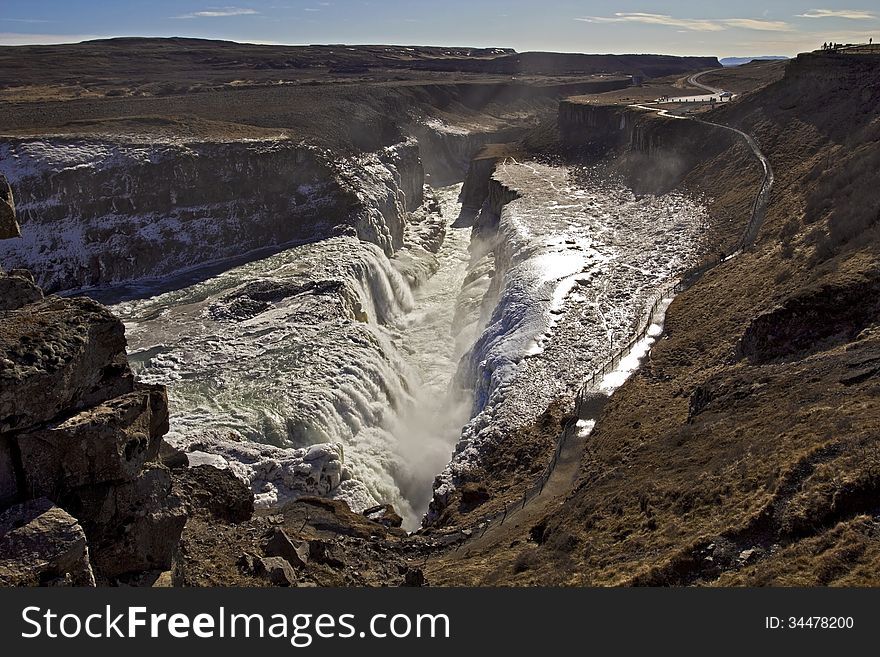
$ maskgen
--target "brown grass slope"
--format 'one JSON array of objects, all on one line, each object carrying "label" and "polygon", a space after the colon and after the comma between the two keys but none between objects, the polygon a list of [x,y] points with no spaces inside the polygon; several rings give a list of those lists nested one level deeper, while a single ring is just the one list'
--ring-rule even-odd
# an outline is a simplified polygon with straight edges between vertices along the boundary
[{"label": "brown grass slope", "polygon": [[[765,223],[754,249],[713,270],[675,301],[668,314],[667,330],[641,371],[610,399],[585,449],[580,480],[563,505],[543,520],[489,573],[470,572],[468,581],[513,584],[610,585],[629,584],[670,585],[879,585],[880,571],[880,287],[880,183],[877,162],[880,140],[880,64],[877,59],[810,55],[789,64],[785,78],[714,114],[711,119],[736,125],[753,133],[773,164],[777,178]],[[737,179],[725,181],[734,190]]]},{"label": "brown grass slope", "polygon": [[496,75],[589,75],[599,73],[642,74],[655,77],[695,71],[720,65],[714,57],[681,57],[665,55],[610,55],[540,52],[520,53],[504,48],[488,48],[337,44],[297,46],[265,45],[190,38],[113,38],[58,45],[0,46],[0,89],[33,85],[80,86],[81,93],[98,92],[134,85],[144,93],[167,93],[185,82],[200,88],[220,83],[246,80],[265,83],[333,75],[383,75],[383,71],[395,74],[410,71]]}]

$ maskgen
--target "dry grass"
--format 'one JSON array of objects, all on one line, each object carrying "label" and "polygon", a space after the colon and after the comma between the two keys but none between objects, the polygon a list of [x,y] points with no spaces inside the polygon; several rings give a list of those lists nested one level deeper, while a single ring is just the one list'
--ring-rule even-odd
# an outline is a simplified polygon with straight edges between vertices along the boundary
[{"label": "dry grass", "polygon": [[[742,126],[756,135],[778,174],[766,220],[754,249],[713,270],[674,302],[667,316],[666,333],[641,370],[614,395],[602,413],[582,461],[580,482],[562,505],[499,550],[496,560],[460,564],[460,582],[520,585],[719,584],[876,585],[880,552],[876,517],[880,510],[877,463],[880,459],[880,340],[873,283],[880,272],[880,244],[870,222],[876,170],[858,164],[874,160],[878,108],[852,102],[852,94],[880,88],[877,71],[856,70],[850,80],[835,70],[823,84],[803,81],[802,75],[772,85],[715,113],[723,121]],[[717,188],[714,217],[736,217],[744,204],[743,180],[723,165],[739,159],[731,152],[714,155],[683,174],[693,189]],[[816,260],[813,230],[832,235],[835,215],[848,237],[824,259]],[[747,357],[740,340],[760,335],[761,358]],[[810,207],[812,192],[831,199],[817,215]],[[818,166],[822,170],[813,180],[825,180],[817,189],[808,178]],[[851,120],[844,133],[835,123],[841,115]]]},{"label": "dry grass", "polygon": [[456,489],[451,495],[449,503],[436,522],[435,527],[467,527],[475,525],[481,518],[504,511],[505,507],[514,507],[521,501],[524,490],[533,487],[537,479],[545,472],[553,454],[564,423],[571,419],[566,414],[571,403],[568,399],[555,401],[531,426],[522,427],[498,442],[496,449],[481,458],[479,468],[468,475],[470,483]]}]

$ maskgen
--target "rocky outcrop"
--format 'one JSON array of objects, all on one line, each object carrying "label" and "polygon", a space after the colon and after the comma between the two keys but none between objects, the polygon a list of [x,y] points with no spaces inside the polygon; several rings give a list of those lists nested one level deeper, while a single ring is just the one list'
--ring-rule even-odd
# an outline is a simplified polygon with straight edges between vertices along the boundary
[{"label": "rocky outcrop", "polygon": [[[350,226],[354,228],[359,238],[380,246],[389,257],[403,246],[408,214],[421,206],[424,199],[423,193],[425,177],[417,143],[411,139],[367,155],[334,164],[339,187],[338,214],[334,216],[333,234],[339,234],[341,226]],[[326,222],[327,216],[320,219]]]},{"label": "rocky outcrop", "polygon": [[698,121],[673,120],[658,116],[653,112],[635,107],[616,105],[603,105],[581,102],[577,99],[560,101],[557,122],[563,146],[587,155],[602,156],[615,149],[642,154],[648,156],[690,155],[689,160],[705,159],[708,152],[714,153],[729,147],[732,137],[725,131]]},{"label": "rocky outcrop", "polygon": [[401,527],[403,520],[390,504],[378,505],[363,511],[364,516],[388,528]]},{"label": "rocky outcrop", "polygon": [[85,298],[67,299],[52,297],[0,316],[0,432],[24,431],[50,421],[65,412],[80,411],[133,391],[134,385],[125,350],[124,327],[110,312],[95,302]]},{"label": "rocky outcrop", "polygon": [[181,534],[187,519],[185,509],[172,489],[171,475],[167,468],[151,462],[134,480],[84,487],[64,500],[73,515],[82,519],[92,552],[92,560],[96,571],[104,581],[138,575],[146,571],[166,571],[171,568]]},{"label": "rocky outcrop", "polygon": [[89,558],[89,552],[85,534],[82,528],[72,516],[46,499],[40,498],[11,507],[0,514],[0,586],[38,586],[51,585],[95,586],[95,580]]},{"label": "rocky outcrop", "polygon": [[615,147],[628,143],[631,138],[633,124],[640,113],[625,107],[614,105],[607,106],[578,102],[577,99],[560,101],[557,120],[561,140],[563,145],[571,148],[575,147],[588,154],[600,155]]},{"label": "rocky outcrop", "polygon": [[675,189],[694,168],[725,153],[730,154],[731,148],[740,144],[740,139],[735,133],[699,120],[674,120],[637,107],[614,105],[600,105],[571,99],[560,102],[557,120],[561,147],[566,152],[577,157],[593,160],[613,157],[612,170],[621,175],[637,194],[661,194]]},{"label": "rocky outcrop", "polygon": [[6,139],[0,146],[0,168],[15,190],[23,239],[0,243],[0,257],[7,266],[31,269],[46,291],[60,291],[161,277],[206,263],[248,256],[253,251],[331,236],[343,226],[351,226],[361,239],[375,243],[389,256],[402,246],[407,213],[421,205],[424,177],[415,140],[404,141],[371,154],[340,160],[327,151],[284,139],[194,143],[154,142],[121,137],[105,138],[46,137]]},{"label": "rocky outcrop", "polygon": [[172,490],[171,472],[157,461],[163,436],[168,430],[167,396],[163,387],[135,384],[127,359],[123,324],[104,307],[88,298],[45,298],[28,273],[14,270],[8,274],[0,272],[0,290],[3,294],[0,310],[0,585],[91,585],[111,582],[170,569],[187,516],[182,503]]},{"label": "rocky outcrop", "polygon": [[[481,149],[470,162],[461,193],[461,200],[463,208],[472,211],[479,210],[489,198],[491,193],[497,194],[500,190],[492,190],[493,181],[492,177],[497,164],[513,154],[516,150],[509,144],[488,144]],[[492,201],[496,206],[496,216],[500,211],[500,207],[508,201],[497,197]]]},{"label": "rocky outcrop", "polygon": [[0,239],[5,239],[14,237],[18,237],[20,233],[15,214],[15,206],[12,191],[5,177],[0,173]]},{"label": "rocky outcrop", "polygon": [[410,130],[417,137],[422,161],[431,184],[435,186],[444,186],[465,180],[473,160],[487,144],[505,143],[517,140],[529,130],[532,126],[523,126],[488,128],[463,128],[445,124],[437,119],[428,119],[423,123],[412,126]]},{"label": "rocky outcrop", "polygon": [[28,304],[41,300],[43,296],[42,290],[35,285],[32,275],[26,270],[14,270],[5,276],[0,269],[0,311],[14,310]]},{"label": "rocky outcrop", "polygon": [[145,464],[156,459],[162,435],[168,430],[167,398],[163,388],[156,386],[138,386],[136,390],[69,417],[18,434],[16,439],[24,473],[26,490],[31,494],[56,498],[69,495],[84,486],[108,484],[123,481],[132,481],[138,477]]},{"label": "rocky outcrop", "polygon": [[[759,314],[752,319],[737,344],[737,354],[755,364],[784,360],[799,360],[812,353],[821,352],[852,341],[866,328],[872,324],[880,311],[878,296],[880,289],[880,272],[873,270],[836,284],[804,289],[783,301],[775,307]],[[869,368],[865,371],[872,376],[874,371]]]},{"label": "rocky outcrop", "polygon": [[220,467],[208,463],[193,465],[192,454],[188,454],[190,467],[185,466],[173,472],[175,493],[183,499],[185,505],[191,514],[202,514],[227,523],[239,523],[250,519],[254,512],[254,495],[246,483],[224,464]]}]

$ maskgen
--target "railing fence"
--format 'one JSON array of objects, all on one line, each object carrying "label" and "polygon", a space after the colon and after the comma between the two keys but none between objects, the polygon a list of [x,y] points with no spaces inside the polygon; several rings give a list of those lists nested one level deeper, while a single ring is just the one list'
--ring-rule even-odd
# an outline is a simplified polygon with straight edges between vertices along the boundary
[{"label": "railing fence", "polygon": [[[585,379],[575,398],[574,419],[568,422],[559,436],[553,456],[543,474],[523,491],[522,498],[506,504],[501,511],[483,516],[476,523],[476,531],[470,529],[460,530],[455,537],[458,541],[456,550],[462,548],[470,538],[483,536],[493,524],[502,525],[512,512],[523,509],[532,500],[541,495],[555,470],[566,444],[578,434],[578,420],[583,419],[583,408],[588,397],[608,374],[616,370],[621,360],[630,354],[637,344],[646,338],[652,324],[654,324],[663,301],[672,298],[695,284],[703,275],[723,262],[746,250],[752,243],[763,220],[773,180],[772,171],[767,163],[764,167],[764,174],[759,191],[753,202],[749,221],[740,239],[731,247],[687,270],[675,281],[664,284],[652,296],[636,332],[628,342]],[[749,142],[749,136],[728,126],[703,121],[712,125],[738,132]],[[755,155],[765,164],[767,160],[756,150]],[[755,151],[758,147],[748,143]]]}]

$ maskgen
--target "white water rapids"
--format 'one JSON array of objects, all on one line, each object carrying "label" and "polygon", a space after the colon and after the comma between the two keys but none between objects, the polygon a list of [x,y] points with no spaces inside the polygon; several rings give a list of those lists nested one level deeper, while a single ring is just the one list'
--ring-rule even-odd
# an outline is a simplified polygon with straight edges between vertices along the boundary
[{"label": "white water rapids", "polygon": [[[391,260],[375,245],[347,235],[301,245],[243,265],[188,277],[179,289],[116,304],[113,309],[126,323],[132,362],[141,380],[168,385],[172,416],[169,441],[189,452],[206,452],[250,482],[257,506],[270,507],[302,495],[323,495],[345,500],[356,512],[379,502],[394,504],[409,529],[417,527],[432,498],[441,505],[460,480],[481,476],[481,454],[518,428],[531,424],[553,399],[573,394],[590,371],[635,331],[646,300],[656,287],[691,264],[699,255],[706,208],[682,194],[637,198],[623,186],[576,169],[512,162],[500,167],[495,179],[520,193],[501,213],[496,240],[472,244],[470,228],[457,227],[459,185],[436,190],[447,235],[436,257],[413,243]],[[411,229],[430,235],[432,224],[421,215]],[[413,290],[401,271],[420,282]]]},{"label": "white water rapids", "polygon": [[125,321],[131,359],[140,380],[168,385],[171,410],[170,442],[186,449],[218,453],[254,487],[258,505],[270,506],[304,493],[344,498],[355,510],[380,502],[392,503],[410,528],[417,526],[431,496],[431,480],[445,466],[470,410],[471,398],[446,394],[462,353],[453,334],[453,313],[469,262],[470,229],[453,227],[459,211],[459,185],[436,191],[448,232],[438,255],[439,272],[413,292],[378,247],[352,238],[335,238],[297,247],[220,273],[209,271],[204,280],[173,291],[112,306],[113,311]]}]

